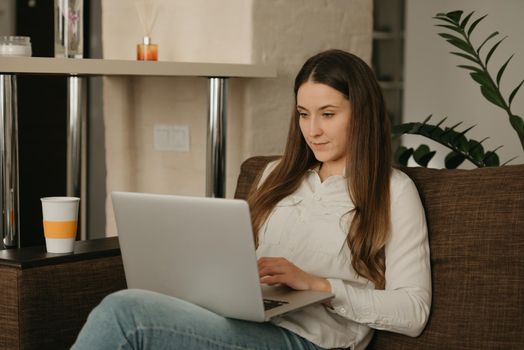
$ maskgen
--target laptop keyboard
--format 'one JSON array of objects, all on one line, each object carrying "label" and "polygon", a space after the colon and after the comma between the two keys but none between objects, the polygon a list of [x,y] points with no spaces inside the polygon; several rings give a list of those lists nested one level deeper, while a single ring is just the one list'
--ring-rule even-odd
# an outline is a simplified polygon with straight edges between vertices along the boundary
[{"label": "laptop keyboard", "polygon": [[264,304],[264,308],[266,311],[282,305],[287,304],[289,303],[285,301],[274,300],[268,299],[263,299]]}]

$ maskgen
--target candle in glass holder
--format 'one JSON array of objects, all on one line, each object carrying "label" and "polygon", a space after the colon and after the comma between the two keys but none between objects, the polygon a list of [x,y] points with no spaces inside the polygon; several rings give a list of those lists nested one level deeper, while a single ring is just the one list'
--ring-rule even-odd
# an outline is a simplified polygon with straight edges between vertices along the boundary
[{"label": "candle in glass holder", "polygon": [[25,36],[0,36],[0,56],[25,56],[30,57],[32,54],[30,38]]},{"label": "candle in glass holder", "polygon": [[158,59],[158,46],[157,44],[153,44],[151,43],[151,39],[148,35],[143,38],[143,43],[137,45],[137,60],[157,61]]}]

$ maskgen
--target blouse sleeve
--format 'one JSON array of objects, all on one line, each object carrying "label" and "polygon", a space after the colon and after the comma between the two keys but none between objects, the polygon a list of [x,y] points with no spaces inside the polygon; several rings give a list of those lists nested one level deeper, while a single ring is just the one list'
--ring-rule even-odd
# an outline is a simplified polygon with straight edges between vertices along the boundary
[{"label": "blouse sleeve", "polygon": [[372,328],[391,331],[414,337],[419,335],[424,328],[429,316],[431,300],[431,286],[430,261],[427,226],[423,207],[415,185],[405,174],[404,178],[391,208],[391,233],[390,238],[385,247],[386,266],[385,277],[386,281],[385,290],[377,290],[338,279],[328,279],[335,297],[332,301],[330,311],[359,323],[364,324]]}]

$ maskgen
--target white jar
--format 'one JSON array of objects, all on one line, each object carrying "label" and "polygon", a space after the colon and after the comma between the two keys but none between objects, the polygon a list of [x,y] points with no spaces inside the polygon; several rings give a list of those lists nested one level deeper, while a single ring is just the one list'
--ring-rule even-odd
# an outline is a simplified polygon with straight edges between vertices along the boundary
[{"label": "white jar", "polygon": [[0,56],[23,56],[30,57],[32,54],[31,46],[30,37],[24,36],[0,36]]}]

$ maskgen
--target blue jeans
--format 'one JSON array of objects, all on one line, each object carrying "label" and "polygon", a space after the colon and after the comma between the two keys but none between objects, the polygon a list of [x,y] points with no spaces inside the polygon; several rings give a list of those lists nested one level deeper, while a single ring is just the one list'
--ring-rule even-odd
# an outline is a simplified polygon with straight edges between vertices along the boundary
[{"label": "blue jeans", "polygon": [[322,349],[307,340],[287,330],[270,323],[259,323],[226,318],[183,300],[152,292],[132,289],[118,292],[108,296],[92,311],[72,348],[76,350],[91,349],[101,350],[106,349],[200,349],[266,349],[270,350],[287,349]]}]

